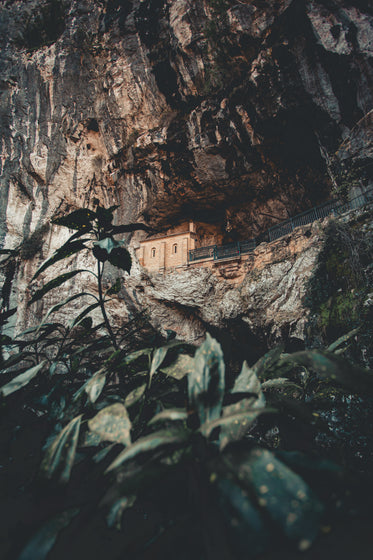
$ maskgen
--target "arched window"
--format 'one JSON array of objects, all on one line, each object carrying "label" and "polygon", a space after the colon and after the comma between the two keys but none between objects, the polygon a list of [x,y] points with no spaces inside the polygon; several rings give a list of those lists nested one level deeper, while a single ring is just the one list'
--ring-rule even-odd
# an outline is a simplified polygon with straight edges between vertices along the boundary
[{"label": "arched window", "polygon": [[157,249],[153,248],[151,250],[151,256],[153,259],[156,255],[156,250]]},{"label": "arched window", "polygon": [[177,253],[177,244],[174,244],[172,247],[172,253],[175,254]]}]

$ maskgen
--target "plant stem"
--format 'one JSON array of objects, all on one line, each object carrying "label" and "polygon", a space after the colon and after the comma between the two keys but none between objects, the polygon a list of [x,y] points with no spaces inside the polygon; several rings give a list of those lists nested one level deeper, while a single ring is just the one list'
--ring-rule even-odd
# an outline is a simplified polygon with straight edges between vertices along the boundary
[{"label": "plant stem", "polygon": [[100,261],[97,261],[98,273],[97,275],[98,279],[98,283],[99,301],[102,314],[105,324],[107,330],[115,350],[118,350],[119,348],[117,343],[106,313],[104,301],[103,297],[102,284],[102,275],[103,277],[104,264],[101,265]]}]

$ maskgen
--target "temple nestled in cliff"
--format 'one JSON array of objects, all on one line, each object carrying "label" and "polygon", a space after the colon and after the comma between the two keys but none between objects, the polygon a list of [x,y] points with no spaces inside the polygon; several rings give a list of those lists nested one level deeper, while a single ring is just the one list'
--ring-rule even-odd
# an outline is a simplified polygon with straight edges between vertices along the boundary
[{"label": "temple nestled in cliff", "polygon": [[138,256],[140,264],[150,271],[161,271],[165,269],[176,268],[186,266],[189,260],[189,251],[195,249],[197,236],[196,231],[196,226],[194,222],[190,222],[181,226],[182,231],[175,230],[174,232],[144,240],[140,244],[138,251]]}]

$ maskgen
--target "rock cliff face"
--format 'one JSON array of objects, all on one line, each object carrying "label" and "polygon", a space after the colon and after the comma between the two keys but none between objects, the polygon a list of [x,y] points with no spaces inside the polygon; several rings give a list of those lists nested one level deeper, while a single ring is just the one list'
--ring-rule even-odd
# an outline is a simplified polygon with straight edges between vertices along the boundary
[{"label": "rock cliff face", "polygon": [[[36,267],[61,241],[58,228],[47,229],[51,216],[91,204],[95,196],[105,205],[118,204],[117,223],[141,219],[162,230],[188,218],[219,225],[224,240],[253,237],[277,220],[296,213],[328,197],[332,185],[338,186],[344,177],[358,168],[360,180],[371,181],[372,168],[371,110],[373,106],[373,9],[369,0],[281,0],[277,1],[241,0],[5,0],[0,7],[1,182],[0,201],[0,243],[11,248],[33,237],[35,248],[21,264],[16,281],[18,304],[27,299],[26,285]],[[222,296],[225,310],[242,305],[228,288]],[[196,271],[196,282],[208,286],[216,281],[208,271]],[[173,323],[181,323],[185,304],[178,289],[179,310]],[[207,310],[200,320],[213,324],[219,323]],[[19,323],[32,320],[25,311]],[[248,294],[251,286],[249,278],[243,283]],[[290,278],[288,269],[278,273]]]}]

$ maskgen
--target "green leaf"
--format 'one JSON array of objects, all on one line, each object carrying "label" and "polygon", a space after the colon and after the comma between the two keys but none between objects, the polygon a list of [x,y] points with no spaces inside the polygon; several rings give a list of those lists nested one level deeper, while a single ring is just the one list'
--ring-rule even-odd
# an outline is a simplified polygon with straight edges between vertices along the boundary
[{"label": "green leaf", "polygon": [[275,457],[270,451],[262,449],[254,449],[246,460],[238,467],[238,475],[241,481],[247,481],[256,493],[259,505],[265,509],[273,520],[282,530],[287,537],[297,541],[300,549],[304,550],[310,546],[319,532],[323,509],[322,505],[302,478],[296,474]]},{"label": "green leaf", "polygon": [[[97,452],[92,458],[95,463],[98,463],[105,458],[116,445],[115,443],[111,443],[104,448]],[[101,443],[101,439],[99,437],[100,441]]]},{"label": "green leaf", "polygon": [[165,421],[186,421],[188,415],[185,409],[167,409],[157,414],[150,420],[148,424],[151,425],[158,422]]},{"label": "green leaf", "polygon": [[28,303],[28,306],[35,302],[39,300],[47,293],[51,290],[59,286],[76,275],[82,272],[87,272],[83,269],[79,269],[61,275],[45,284],[42,288],[36,291],[31,299]]},{"label": "green leaf", "polygon": [[144,394],[146,390],[147,385],[143,384],[135,389],[129,393],[125,399],[125,406],[128,408],[132,406],[141,399]]},{"label": "green leaf", "polygon": [[128,497],[123,497],[116,501],[111,508],[109,513],[107,517],[107,523],[110,528],[114,528],[121,531],[121,523],[123,512],[127,509],[133,506],[136,500],[136,496],[130,496]]},{"label": "green leaf", "polygon": [[2,387],[0,389],[0,393],[5,397],[6,397],[13,393],[17,391],[29,383],[42,369],[47,361],[43,360],[40,364],[28,369],[23,373],[19,375]]},{"label": "green leaf", "polygon": [[193,370],[194,361],[192,357],[186,354],[179,354],[175,362],[171,365],[167,367],[163,367],[159,370],[163,373],[178,380],[182,379]]},{"label": "green leaf", "polygon": [[96,212],[88,209],[81,208],[63,217],[52,220],[52,223],[66,227],[70,229],[83,230],[88,230],[88,231],[92,229],[92,223],[97,217]]},{"label": "green leaf", "polygon": [[162,363],[168,351],[168,347],[163,347],[156,349],[153,355],[152,361],[149,374],[149,386],[150,388],[151,381],[154,374]]},{"label": "green leaf", "polygon": [[[245,434],[250,426],[256,419],[260,415],[264,413],[271,413],[275,410],[268,408],[255,409],[253,408],[239,412],[227,413],[223,416],[212,421],[207,422],[201,426],[200,431],[206,437],[208,437],[214,429],[218,427],[227,428],[221,437],[220,448],[223,449],[230,441],[234,441],[241,438],[243,434]],[[240,432],[240,437],[237,436],[238,428]]]},{"label": "green leaf", "polygon": [[215,419],[219,417],[221,412],[224,394],[225,382],[225,367],[222,350],[220,344],[207,333],[205,341],[196,352],[194,359],[194,366],[193,370],[188,377],[188,390],[190,405],[198,413],[201,424]]},{"label": "green leaf", "polygon": [[57,262],[66,258],[67,258],[80,251],[87,248],[84,243],[87,240],[77,240],[79,241],[68,242],[63,245],[56,251],[52,257],[46,260],[43,264],[36,272],[33,277],[31,281],[35,280],[39,275],[52,265]]},{"label": "green leaf", "polygon": [[222,478],[217,480],[216,485],[218,492],[221,509],[226,521],[228,529],[233,533],[233,542],[236,547],[238,553],[237,558],[249,558],[256,556],[264,550],[269,540],[270,536],[264,525],[259,513],[252,504],[249,495],[240,487],[231,480]]},{"label": "green leaf", "polygon": [[60,532],[67,527],[73,518],[79,513],[79,509],[75,508],[61,513],[56,516],[43,525],[31,539],[23,549],[17,560],[45,560],[52,549]]},{"label": "green leaf", "polygon": [[102,441],[109,441],[122,444],[128,446],[131,444],[130,429],[131,431],[131,423],[126,409],[124,405],[120,403],[116,403],[99,411],[99,412],[95,417],[88,421],[88,426],[91,431],[100,435]]},{"label": "green leaf", "polygon": [[359,332],[360,328],[361,327],[359,327],[352,330],[348,333],[344,335],[339,338],[326,349],[330,352],[334,352],[340,346],[348,340]]},{"label": "green leaf", "polygon": [[123,364],[125,365],[129,365],[130,364],[142,356],[151,354],[152,350],[152,348],[145,348],[131,353],[126,356],[123,360]]},{"label": "green leaf", "polygon": [[132,265],[132,259],[129,252],[126,248],[122,247],[113,248],[108,257],[108,261],[114,266],[123,270],[129,273],[131,269]]},{"label": "green leaf", "polygon": [[331,353],[314,350],[294,353],[283,358],[284,363],[301,365],[313,370],[319,378],[337,382],[355,392],[368,393],[373,394],[373,372],[351,363],[341,356]]},{"label": "green leaf", "polygon": [[171,445],[176,445],[185,442],[189,436],[189,432],[186,430],[177,429],[162,430],[151,434],[138,440],[119,454],[113,462],[111,463],[106,472],[112,471],[127,461],[139,455],[139,454],[148,453],[152,451],[165,448]]},{"label": "green leaf", "polygon": [[47,450],[41,465],[41,469],[49,479],[55,474],[59,476],[59,480],[62,484],[68,482],[71,472],[75,457],[79,434],[82,415],[79,415],[69,422],[56,437]]},{"label": "green leaf", "polygon": [[86,382],[83,385],[73,396],[73,400],[75,400],[84,392],[86,392],[89,398],[90,402],[94,403],[97,399],[101,393],[105,385],[106,379],[106,375],[102,373],[101,374],[101,370],[97,372]]}]

